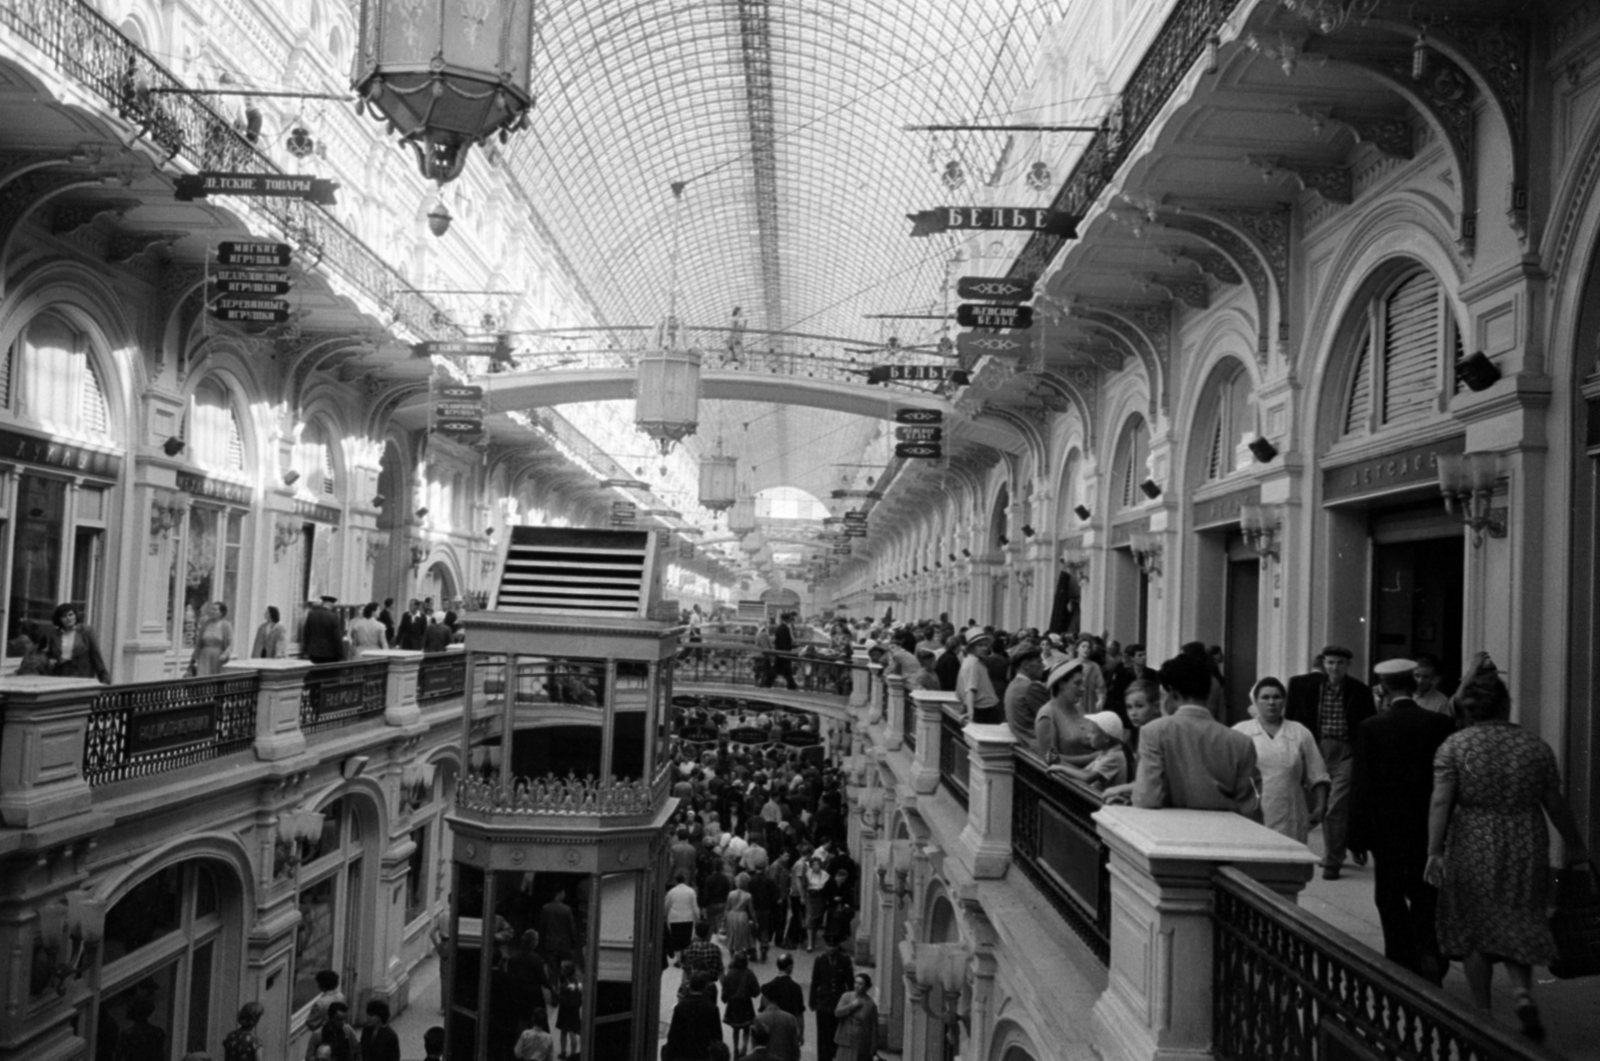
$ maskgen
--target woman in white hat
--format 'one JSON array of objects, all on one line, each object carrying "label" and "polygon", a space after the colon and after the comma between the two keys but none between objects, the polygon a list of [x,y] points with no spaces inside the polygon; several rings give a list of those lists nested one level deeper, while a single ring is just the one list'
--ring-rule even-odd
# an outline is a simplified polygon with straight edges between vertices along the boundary
[{"label": "woman in white hat", "polygon": [[1035,719],[1036,751],[1047,759],[1054,755],[1056,760],[1075,766],[1086,766],[1098,755],[1093,744],[1099,730],[1086,720],[1083,711],[1084,677],[1082,660],[1070,658],[1057,664],[1048,674],[1046,682],[1051,698],[1037,713]]},{"label": "woman in white hat", "polygon": [[1128,780],[1129,766],[1124,744],[1125,730],[1120,719],[1114,712],[1105,711],[1089,715],[1085,720],[1093,729],[1091,741],[1096,757],[1086,766],[1077,766],[1059,762],[1048,766],[1051,775],[1064,776],[1103,791],[1107,788],[1124,784]]}]

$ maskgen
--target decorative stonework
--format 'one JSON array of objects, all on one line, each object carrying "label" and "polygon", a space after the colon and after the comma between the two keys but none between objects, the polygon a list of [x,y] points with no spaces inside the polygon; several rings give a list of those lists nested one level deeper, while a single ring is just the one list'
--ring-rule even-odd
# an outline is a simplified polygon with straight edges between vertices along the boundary
[{"label": "decorative stonework", "polygon": [[1196,213],[1163,214],[1162,223],[1171,229],[1187,233],[1205,241],[1235,267],[1249,285],[1256,301],[1259,333],[1257,356],[1258,363],[1264,366],[1269,348],[1269,323],[1273,304],[1271,281],[1263,258],[1236,232],[1212,219]]},{"label": "decorative stonework", "polygon": [[1138,279],[1143,286],[1161,288],[1174,298],[1194,309],[1201,310],[1209,308],[1210,302],[1210,288],[1204,279],[1189,277],[1166,277],[1155,274],[1142,274]]},{"label": "decorative stonework", "polygon": [[540,816],[636,816],[652,813],[656,801],[650,786],[641,780],[625,780],[606,783],[591,776],[582,779],[570,774],[564,778],[551,775],[533,779],[517,778],[511,791],[471,775],[462,778],[456,789],[455,802],[459,809],[486,813]]},{"label": "decorative stonework", "polygon": [[1168,256],[1169,263],[1175,266],[1185,262],[1195,265],[1201,273],[1219,283],[1231,286],[1237,286],[1243,283],[1243,278],[1226,256],[1220,253],[1202,248],[1175,247]]},{"label": "decorative stonework", "polygon": [[1301,189],[1314,192],[1326,200],[1346,205],[1352,201],[1351,176],[1348,167],[1277,156],[1247,155],[1245,160],[1269,178],[1279,173],[1286,173],[1295,178]]}]

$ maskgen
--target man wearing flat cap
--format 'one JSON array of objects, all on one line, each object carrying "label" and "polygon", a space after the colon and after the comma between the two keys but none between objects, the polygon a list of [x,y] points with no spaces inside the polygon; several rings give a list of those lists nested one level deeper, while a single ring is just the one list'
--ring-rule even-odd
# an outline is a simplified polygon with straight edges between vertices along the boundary
[{"label": "man wearing flat cap", "polygon": [[342,618],[331,608],[337,601],[337,597],[323,594],[318,602],[312,604],[304,621],[302,640],[302,656],[314,664],[335,663],[343,660],[345,632]]},{"label": "man wearing flat cap", "polygon": [[1330,644],[1321,651],[1322,671],[1291,677],[1288,687],[1287,717],[1307,727],[1316,739],[1332,782],[1323,829],[1325,853],[1322,864],[1324,880],[1339,879],[1346,852],[1354,738],[1361,724],[1376,713],[1371,688],[1348,675],[1353,655],[1349,649]]},{"label": "man wearing flat cap", "polygon": [[1441,957],[1434,924],[1438,891],[1424,880],[1435,752],[1455,730],[1453,717],[1424,709],[1416,700],[1415,662],[1407,659],[1381,661],[1374,669],[1385,710],[1364,721],[1355,734],[1348,841],[1352,851],[1371,851],[1374,864],[1374,900],[1383,930],[1386,957],[1437,984],[1441,982],[1449,963]]}]

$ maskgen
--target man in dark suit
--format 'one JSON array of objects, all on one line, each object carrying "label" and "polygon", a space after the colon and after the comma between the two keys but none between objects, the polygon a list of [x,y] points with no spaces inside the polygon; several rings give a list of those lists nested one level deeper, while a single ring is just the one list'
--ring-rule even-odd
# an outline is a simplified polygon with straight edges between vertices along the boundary
[{"label": "man in dark suit", "polygon": [[305,618],[302,639],[302,656],[315,664],[336,663],[344,659],[344,641],[345,635],[343,619],[330,607],[338,601],[335,596],[323,595],[317,603],[312,605]]},{"label": "man in dark suit", "polygon": [[[785,953],[779,955],[776,961],[777,975],[762,987],[763,996],[772,998],[776,1004],[802,1023],[806,1009],[804,991],[792,978],[794,961],[792,955]],[[803,1043],[803,1022],[800,1029],[801,1037]]]},{"label": "man in dark suit", "polygon": [[428,622],[428,618],[422,614],[420,601],[414,598],[409,601],[408,610],[401,619],[398,627],[397,648],[412,651],[422,651],[425,633]]},{"label": "man in dark suit", "polygon": [[396,623],[392,612],[394,603],[394,598],[386,598],[376,620],[385,628],[385,648],[395,648],[397,634]]},{"label": "man in dark suit", "polygon": [[1409,660],[1387,660],[1375,666],[1386,710],[1364,721],[1357,731],[1354,751],[1348,840],[1351,851],[1371,851],[1374,860],[1375,900],[1382,925],[1386,957],[1437,984],[1441,982],[1448,964],[1440,955],[1435,928],[1437,890],[1423,880],[1427,857],[1429,809],[1432,795],[1434,754],[1455,729],[1453,718],[1424,709],[1413,698],[1416,691],[1415,664]]},{"label": "man in dark suit", "polygon": [[808,1002],[816,1017],[817,1047],[818,1061],[834,1061],[835,1051],[834,1039],[837,1032],[838,1019],[835,1010],[841,998],[853,989],[855,973],[852,960],[846,951],[844,937],[835,936],[829,940],[829,949],[819,956],[814,964]]},{"label": "man in dark suit", "polygon": [[1156,809],[1164,807],[1232,811],[1261,822],[1262,815],[1258,793],[1260,778],[1253,739],[1218,722],[1206,705],[1213,677],[1206,662],[1186,653],[1165,661],[1159,672],[1159,684],[1179,705],[1174,713],[1143,725],[1140,736],[1138,775],[1131,801],[1135,807]]},{"label": "man in dark suit", "polygon": [[1323,828],[1324,849],[1323,879],[1338,880],[1346,851],[1354,738],[1362,724],[1376,713],[1371,689],[1348,674],[1353,656],[1349,649],[1332,644],[1321,650],[1322,671],[1291,677],[1288,687],[1287,717],[1307,727],[1317,740],[1332,783]]}]

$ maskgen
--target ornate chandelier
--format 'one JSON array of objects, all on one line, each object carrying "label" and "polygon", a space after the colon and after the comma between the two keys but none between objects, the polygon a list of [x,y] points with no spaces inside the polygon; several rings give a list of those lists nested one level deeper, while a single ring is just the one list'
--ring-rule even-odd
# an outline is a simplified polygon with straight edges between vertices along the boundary
[{"label": "ornate chandelier", "polygon": [[352,83],[359,96],[358,113],[369,108],[415,150],[423,177],[443,184],[460,175],[470,146],[498,133],[502,141],[527,125],[532,99],[533,4],[528,0],[361,0],[359,38]]},{"label": "ornate chandelier", "polygon": [[737,459],[723,455],[721,442],[719,438],[716,456],[702,458],[699,465],[699,501],[702,507],[715,512],[726,511],[735,505],[737,499],[736,492]]}]

